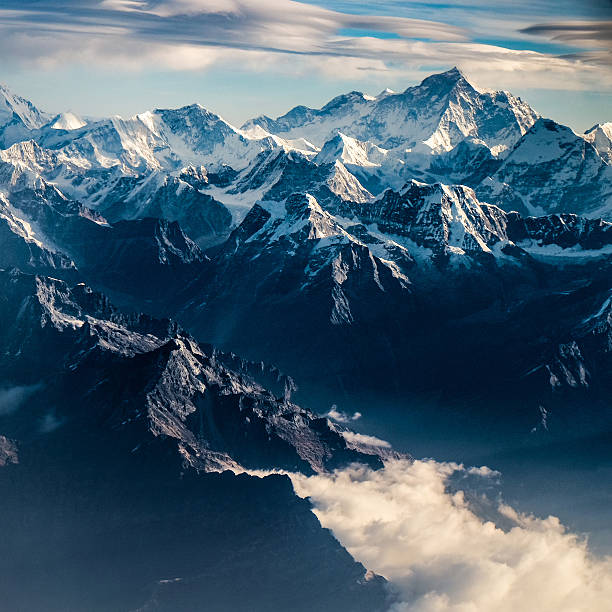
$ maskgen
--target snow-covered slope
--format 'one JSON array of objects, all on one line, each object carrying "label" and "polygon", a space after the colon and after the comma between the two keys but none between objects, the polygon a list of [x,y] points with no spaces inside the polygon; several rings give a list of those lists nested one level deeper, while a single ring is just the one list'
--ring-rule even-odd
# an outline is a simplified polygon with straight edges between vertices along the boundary
[{"label": "snow-covered slope", "polygon": [[43,237],[33,229],[31,223],[23,212],[13,206],[5,195],[0,193],[0,267],[15,268],[32,272],[40,272],[62,276],[67,275],[74,276],[75,270],[75,264],[66,254],[59,251],[53,245],[45,244]]},{"label": "snow-covered slope", "polygon": [[532,125],[538,116],[526,103],[506,92],[478,92],[457,68],[429,77],[420,84],[397,94],[387,91],[374,98],[356,91],[337,97],[319,110],[297,107],[275,120],[265,117],[254,118],[243,127],[247,128],[258,125],[270,132],[288,138],[302,136],[321,147],[338,131],[363,141],[369,141],[385,149],[420,150],[437,153],[451,149],[466,138],[481,140],[497,155],[512,146]]},{"label": "snow-covered slope", "polygon": [[179,222],[183,230],[202,247],[208,247],[222,240],[227,236],[232,220],[232,215],[225,206],[210,195],[192,184],[194,181],[186,173],[178,176],[168,174],[162,171],[154,171],[141,177],[120,176],[115,180],[109,180],[107,189],[94,195],[87,200],[89,206],[98,211],[111,222],[151,217]]},{"label": "snow-covered slope", "polygon": [[359,207],[356,211],[358,218],[367,225],[374,223],[382,234],[404,236],[412,240],[417,247],[424,247],[437,254],[446,254],[493,253],[492,249],[497,245],[503,246],[508,240],[505,228],[505,215],[501,209],[480,203],[471,189],[463,186],[447,186],[443,184],[428,185],[413,181],[398,193],[390,190],[370,206]]},{"label": "snow-covered slope", "polygon": [[12,93],[7,87],[0,85],[0,145],[9,146],[14,143],[27,138],[30,131],[35,130],[43,126],[49,120],[49,116],[39,110],[29,101],[19,96]]},{"label": "snow-covered slope", "polygon": [[[218,116],[197,103],[177,109],[156,109],[126,119],[118,116],[79,126],[77,121],[59,118],[44,129],[34,135],[41,146],[62,153],[83,165],[92,168],[107,168],[118,165],[125,174],[154,170],[173,171],[189,165],[221,166],[225,164],[237,169],[242,169],[261,151],[279,147],[291,150],[292,146],[280,138],[264,135],[257,138],[250,138]],[[71,125],[58,129],[59,125]]]},{"label": "snow-covered slope", "polygon": [[538,215],[555,212],[571,212],[592,217],[612,218],[612,168],[602,158],[593,144],[567,127],[546,119],[540,119],[516,145],[496,172],[481,183],[477,189],[480,199],[497,204],[508,210]]},{"label": "snow-covered slope", "polygon": [[593,145],[600,155],[608,164],[612,164],[612,122],[606,122],[608,123],[598,124],[593,127],[584,134],[584,138]]},{"label": "snow-covered slope", "polygon": [[127,174],[119,165],[108,168],[90,168],[88,160],[82,156],[72,157],[69,151],[46,149],[31,140],[14,144],[8,149],[0,151],[0,160],[5,162],[0,168],[0,191],[10,192],[29,187],[57,186],[62,193],[73,199],[79,200],[111,221],[136,219],[146,217],[154,217],[171,221],[179,221],[189,236],[203,246],[208,246],[227,236],[231,222],[231,215],[223,205],[201,189],[208,187],[208,175],[205,169],[195,172],[193,168],[171,174],[160,169],[136,173],[132,170]]},{"label": "snow-covered slope", "polygon": [[387,151],[369,142],[361,142],[338,131],[338,134],[324,144],[321,150],[314,159],[315,162],[320,164],[333,163],[337,160],[346,165],[353,165],[365,167],[380,166],[384,161],[388,153]]},{"label": "snow-covered slope", "polygon": [[282,201],[294,192],[309,193],[331,210],[341,211],[347,201],[363,202],[372,200],[373,196],[347,168],[339,161],[317,164],[311,156],[299,151],[289,151],[280,148],[262,152],[242,171],[229,173],[228,180],[222,175],[208,173],[205,181],[190,178],[188,170],[182,173],[183,180],[199,188],[201,193],[222,203],[231,213],[234,226],[242,221],[254,204],[262,200]]},{"label": "snow-covered slope", "polygon": [[82,128],[87,124],[83,119],[74,113],[70,112],[64,112],[55,116],[47,125],[49,128],[59,130],[69,131]]},{"label": "snow-covered slope", "polygon": [[314,159],[319,162],[341,161],[376,195],[389,186],[400,187],[407,180],[414,178],[425,181],[464,182],[474,186],[495,168],[497,164],[538,119],[537,113],[521,100],[506,92],[481,92],[471,85],[459,70],[453,69],[448,72],[427,77],[419,86],[410,87],[401,93],[386,91],[375,97],[355,92],[339,96],[320,109],[298,107],[275,120],[262,116],[247,122],[242,129],[253,132],[256,128],[290,139],[302,136],[322,149]]},{"label": "snow-covered slope", "polygon": [[[22,182],[22,177],[0,196],[0,236],[3,247],[0,251],[0,268],[18,268],[25,271],[47,274],[66,279],[86,278],[107,290],[156,299],[183,286],[206,263],[206,258],[197,245],[185,235],[176,221],[151,217],[109,223],[104,217],[79,203],[64,197],[58,189],[41,179],[34,185]],[[13,169],[11,164],[0,165],[0,175],[4,166]],[[196,209],[197,201],[191,205]]]}]

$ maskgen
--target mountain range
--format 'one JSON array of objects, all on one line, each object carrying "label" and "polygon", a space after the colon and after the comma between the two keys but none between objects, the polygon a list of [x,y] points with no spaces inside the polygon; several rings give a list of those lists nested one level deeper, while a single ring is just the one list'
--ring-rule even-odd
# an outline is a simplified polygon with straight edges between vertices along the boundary
[{"label": "mountain range", "polygon": [[[0,531],[11,535],[1,580],[15,609],[190,610],[203,596],[215,602],[214,610],[328,609],[332,597],[337,610],[383,610],[394,596],[383,580],[359,564],[319,525],[307,502],[297,499],[286,476],[253,477],[255,471],[325,473],[357,461],[375,468],[399,454],[386,442],[333,419],[332,403],[368,415],[368,424],[391,410],[409,413],[418,405],[437,415],[456,436],[478,431],[517,450],[539,438],[553,443],[612,432],[612,124],[597,125],[583,135],[544,117],[509,92],[479,91],[455,68],[398,93],[387,90],[376,96],[350,91],[318,109],[298,106],[279,118],[257,117],[237,128],[199,105],[149,111],[130,118],[82,119],[73,113],[49,114],[0,86],[0,365],[0,487],[5,506]],[[260,585],[250,593],[249,606],[232,594],[233,566],[242,568],[238,589],[251,589],[245,573],[255,571]],[[305,552],[290,573],[283,572],[298,545]],[[36,585],[23,605],[24,575]],[[109,570],[102,561],[125,555],[126,561]],[[151,560],[137,571],[133,565],[143,554]],[[23,515],[25,498],[36,500]],[[101,559],[89,567],[78,559]],[[23,524],[32,528],[25,542]]]}]

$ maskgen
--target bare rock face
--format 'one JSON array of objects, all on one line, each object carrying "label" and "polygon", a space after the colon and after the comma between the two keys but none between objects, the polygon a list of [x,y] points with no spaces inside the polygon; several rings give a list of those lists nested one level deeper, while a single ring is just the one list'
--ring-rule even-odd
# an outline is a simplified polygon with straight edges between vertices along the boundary
[{"label": "bare rock face", "polygon": [[3,467],[9,464],[19,464],[17,447],[15,443],[4,436],[0,436],[0,467]]},{"label": "bare rock face", "polygon": [[120,312],[102,295],[81,284],[72,286],[58,279],[13,272],[0,271],[0,338],[4,351],[0,358],[1,384],[18,383],[29,392],[0,412],[0,498],[4,501],[0,525],[5,554],[0,562],[4,602],[14,608],[59,610],[192,610],[203,600],[213,602],[217,610],[267,610],[291,605],[295,610],[326,610],[333,598],[335,609],[350,611],[384,610],[390,603],[383,578],[366,578],[366,572],[317,521],[307,501],[296,498],[288,476],[249,477],[245,470],[269,471],[290,470],[312,475],[358,461],[377,468],[385,457],[399,456],[390,449],[358,444],[345,437],[346,429],[291,402],[289,392],[277,397],[250,378],[223,365],[241,362],[207,345],[201,346],[173,322]]},{"label": "bare rock face", "polygon": [[505,214],[499,208],[480,203],[472,189],[462,186],[448,186],[441,184],[427,185],[412,181],[400,193],[390,190],[370,206],[366,205],[356,208],[356,214],[363,223],[368,224],[375,223],[383,234],[404,236],[412,241],[419,247],[427,248],[438,254],[452,251],[469,254],[480,252],[490,253],[493,246],[508,240]]},{"label": "bare rock face", "polygon": [[585,251],[597,251],[610,245],[612,233],[612,223],[599,219],[590,219],[572,214],[566,213],[541,217],[522,217],[516,213],[509,213],[507,217],[507,228],[508,236],[515,242],[519,244],[523,241],[532,241],[541,246],[551,245],[565,249],[577,247]]},{"label": "bare rock face", "polygon": [[[157,438],[174,441],[179,456],[196,470],[213,471],[255,469],[280,469],[310,473],[323,472],[358,460],[379,467],[384,454],[348,445],[339,427],[290,402],[286,396],[277,397],[251,379],[227,369],[223,364],[223,356],[209,346],[200,346],[170,321],[159,321],[143,315],[123,315],[103,296],[82,285],[71,288],[62,281],[13,273],[0,273],[5,299],[3,307],[3,344],[6,348],[4,372],[16,374],[35,362],[39,365],[37,375],[56,388],[60,380],[75,381],[71,401],[53,414],[57,422],[66,424],[83,419],[101,419],[114,429],[138,430],[142,437],[139,446]],[[77,405],[82,393],[91,409],[85,414],[72,412],[71,406]]]}]

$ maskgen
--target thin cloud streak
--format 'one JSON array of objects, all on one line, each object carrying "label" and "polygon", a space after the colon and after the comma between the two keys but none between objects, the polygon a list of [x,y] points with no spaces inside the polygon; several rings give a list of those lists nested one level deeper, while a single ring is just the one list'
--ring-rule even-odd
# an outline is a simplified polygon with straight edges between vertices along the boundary
[{"label": "thin cloud streak", "polygon": [[[386,71],[402,77],[457,64],[478,81],[486,82],[497,73],[502,75],[501,84],[506,87],[521,86],[572,89],[612,87],[612,77],[601,70],[600,65],[592,56],[578,52],[561,57],[527,50],[519,51],[492,44],[476,43],[469,29],[440,21],[409,17],[356,15],[289,0],[157,0],[113,0],[57,3],[46,0],[34,2],[8,0],[0,12],[0,52],[5,62],[11,60],[26,66],[50,67],[77,63],[129,70],[144,70],[156,67],[178,71],[201,70],[214,66],[224,68],[247,67],[255,70],[273,70],[295,74],[317,72],[325,77],[355,79],[361,74]],[[517,22],[510,25],[521,37],[534,34]],[[371,36],[348,36],[346,31],[363,30]],[[377,38],[376,33],[393,33],[397,38]],[[493,19],[490,12],[483,12],[482,21]],[[476,0],[471,6],[482,9],[483,3]],[[441,7],[439,14],[445,17],[449,14]]]},{"label": "thin cloud streak", "polygon": [[605,66],[612,66],[612,20],[608,21],[574,21],[551,23],[536,24],[523,29],[523,33],[542,37],[569,45],[590,49],[590,50],[563,55],[565,59],[584,62],[601,64]]}]

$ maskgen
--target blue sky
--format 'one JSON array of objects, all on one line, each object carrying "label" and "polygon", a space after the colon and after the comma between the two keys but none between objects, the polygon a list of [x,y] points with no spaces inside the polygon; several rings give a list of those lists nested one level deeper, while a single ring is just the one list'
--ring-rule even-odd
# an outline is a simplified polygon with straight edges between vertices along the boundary
[{"label": "blue sky", "polygon": [[594,123],[612,119],[612,2],[608,0],[515,0],[511,2],[386,0],[368,3],[351,0],[302,1],[274,0],[3,0],[0,10],[0,81],[49,112],[69,109],[84,115],[133,114],[150,108],[178,106],[197,101],[237,124],[256,114],[279,115],[298,103],[319,107],[336,94],[354,89],[374,94],[387,87],[400,91],[431,73],[458,65],[478,87],[510,90],[529,101],[539,111],[582,131]]}]

